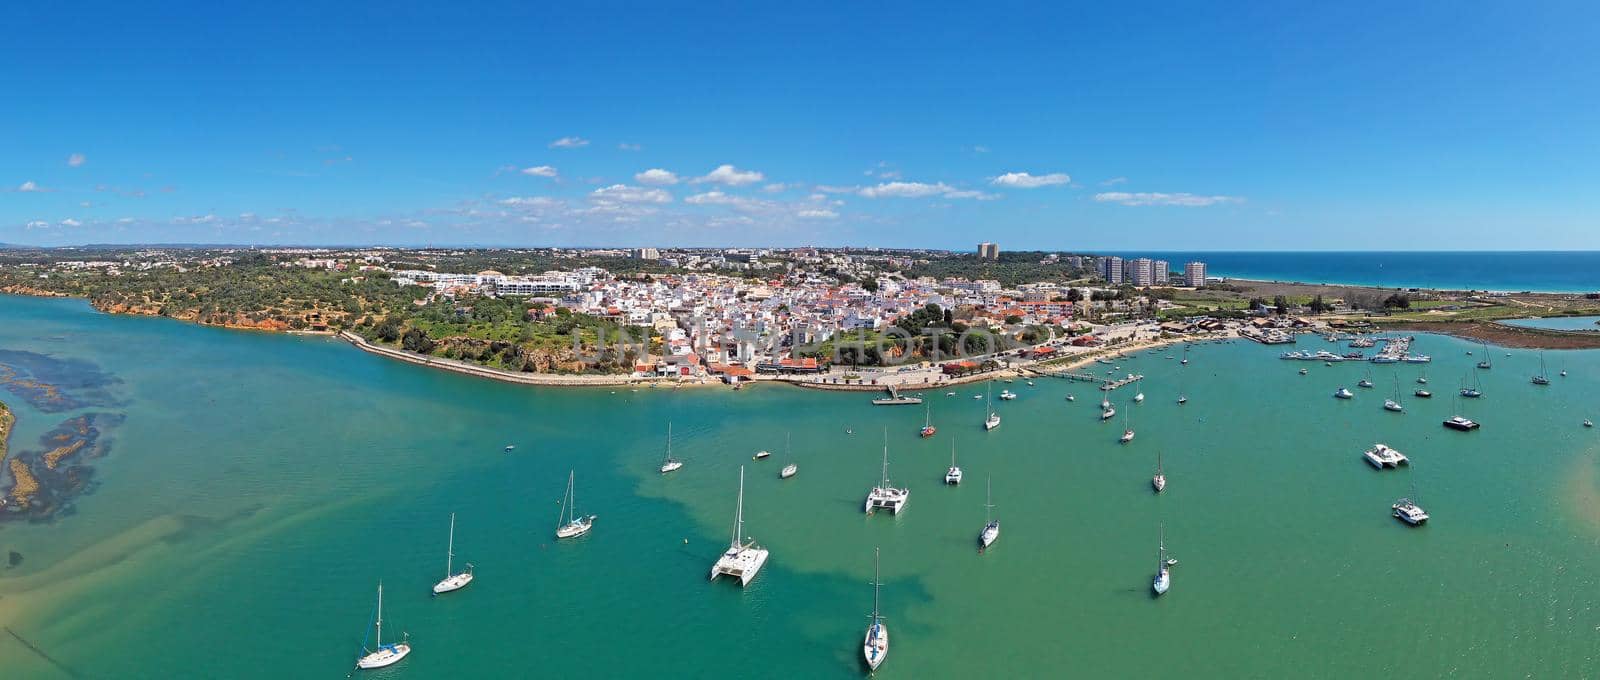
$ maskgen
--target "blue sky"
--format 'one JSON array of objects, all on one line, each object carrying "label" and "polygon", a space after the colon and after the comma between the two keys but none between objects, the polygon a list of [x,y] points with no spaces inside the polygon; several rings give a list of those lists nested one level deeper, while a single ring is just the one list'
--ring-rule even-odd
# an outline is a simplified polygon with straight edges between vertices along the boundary
[{"label": "blue sky", "polygon": [[326,3],[238,8],[227,3],[29,3],[12,7],[0,34],[0,242],[35,244],[170,242],[448,245],[869,245],[968,248],[981,239],[1017,249],[1600,249],[1600,2],[1068,3],[538,3],[507,3]]}]

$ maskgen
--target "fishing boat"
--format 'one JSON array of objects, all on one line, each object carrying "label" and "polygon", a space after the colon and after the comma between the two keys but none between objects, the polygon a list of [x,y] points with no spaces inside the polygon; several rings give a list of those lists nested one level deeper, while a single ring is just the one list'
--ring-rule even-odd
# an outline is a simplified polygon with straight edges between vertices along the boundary
[{"label": "fishing boat", "polygon": [[432,590],[435,595],[446,593],[461,589],[473,581],[473,565],[468,562],[466,571],[458,573],[453,573],[453,535],[455,520],[455,514],[451,513],[450,520],[449,539],[447,545],[447,566],[444,579],[437,583]]},{"label": "fishing boat", "polygon": [[883,663],[889,651],[889,634],[881,616],[880,597],[881,580],[879,567],[880,557],[879,549],[875,548],[874,593],[874,608],[863,642],[863,659],[870,670],[875,672]]},{"label": "fishing boat", "polygon": [[934,436],[937,431],[935,427],[931,425],[931,408],[925,410],[925,424],[919,433],[922,438],[928,438]]},{"label": "fishing boat", "polygon": [[1162,492],[1166,486],[1166,478],[1164,474],[1162,463],[1162,454],[1158,448],[1158,460],[1156,472],[1152,478],[1152,485],[1156,493]]},{"label": "fishing boat", "polygon": [[961,468],[956,464],[956,456],[955,443],[952,438],[951,446],[952,452],[951,464],[944,479],[947,484],[953,485],[957,485],[961,482],[963,475]]},{"label": "fishing boat", "polygon": [[376,650],[368,650],[363,643],[363,653],[358,659],[356,665],[358,669],[366,670],[386,667],[398,662],[407,656],[412,651],[408,641],[408,635],[403,635],[403,641],[399,643],[383,644],[381,639],[382,619],[382,586],[380,581],[377,590],[377,605],[374,623],[376,632],[375,643]]},{"label": "fishing boat", "polygon": [[992,477],[986,483],[986,523],[979,536],[980,553],[988,548],[997,540],[1000,533],[1000,522],[990,516],[993,507],[992,500]]},{"label": "fishing boat", "polygon": [[573,472],[569,470],[569,483],[562,503],[561,514],[558,518],[558,527],[555,534],[558,539],[563,539],[581,536],[589,532],[596,517],[595,515],[578,516],[575,507],[574,480]]},{"label": "fishing boat", "polygon": [[741,465],[739,488],[736,505],[736,510],[730,547],[721,555],[711,569],[709,579],[714,581],[720,576],[726,575],[738,579],[741,586],[746,586],[755,577],[769,556],[769,551],[752,541],[743,541],[743,517],[742,508],[744,492],[744,469]]},{"label": "fishing boat", "polygon": [[1541,352],[1540,357],[1541,365],[1540,372],[1531,379],[1532,383],[1536,385],[1549,385],[1550,383],[1546,374],[1545,362],[1543,353]]},{"label": "fishing boat", "polygon": [[896,514],[905,507],[908,501],[909,490],[904,488],[896,488],[891,486],[887,473],[888,462],[887,443],[887,430],[885,428],[882,467],[882,475],[880,484],[871,489],[865,500],[864,511],[869,514],[873,513],[877,508],[884,508]]},{"label": "fishing boat", "polygon": [[1162,595],[1170,589],[1170,566],[1165,552],[1164,539],[1164,525],[1160,530],[1160,537],[1158,543],[1158,571],[1152,582],[1154,594],[1158,596]]},{"label": "fishing boat", "polygon": [[1344,399],[1353,399],[1354,393],[1344,387],[1340,387],[1333,395],[1335,398]]},{"label": "fishing boat", "polygon": [[993,410],[991,401],[987,398],[985,398],[987,415],[983,425],[986,431],[992,430],[1000,425],[1001,420],[1000,415]]},{"label": "fishing boat", "polygon": [[673,457],[671,452],[672,436],[672,425],[669,420],[669,429],[667,435],[665,457],[659,469],[662,474],[666,474],[677,470],[683,468],[683,462]]}]

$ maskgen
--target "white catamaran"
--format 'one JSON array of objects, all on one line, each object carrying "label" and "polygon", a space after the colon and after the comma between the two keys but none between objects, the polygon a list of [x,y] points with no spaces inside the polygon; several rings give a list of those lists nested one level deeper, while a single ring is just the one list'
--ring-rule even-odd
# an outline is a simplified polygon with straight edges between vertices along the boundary
[{"label": "white catamaran", "polygon": [[466,571],[458,573],[453,573],[453,534],[456,514],[452,513],[450,519],[449,541],[447,545],[447,566],[444,579],[437,583],[433,588],[434,595],[441,594],[461,589],[473,581],[473,565],[468,562]]},{"label": "white catamaran", "polygon": [[732,536],[730,546],[718,559],[711,569],[709,579],[715,580],[722,575],[731,576],[739,580],[741,586],[746,586],[757,574],[769,556],[769,551],[752,541],[746,542],[742,539],[743,525],[743,516],[742,509],[744,490],[744,467],[740,467],[740,483]]},{"label": "white catamaran", "polygon": [[559,539],[571,538],[584,535],[589,532],[596,517],[595,515],[578,516],[575,508],[574,481],[573,472],[569,471],[569,483],[562,503],[561,514],[558,518],[558,528],[555,535]]},{"label": "white catamaran", "polygon": [[891,487],[887,472],[888,463],[887,456],[887,429],[885,429],[881,484],[871,489],[865,501],[864,511],[870,515],[877,508],[885,508],[896,514],[908,503],[909,489]]},{"label": "white catamaran", "polygon": [[870,618],[871,622],[864,637],[862,652],[864,660],[870,671],[876,671],[884,661],[889,651],[889,635],[881,614],[880,601],[881,582],[879,565],[880,559],[879,550],[875,548],[874,593],[874,610]]},{"label": "white catamaran", "polygon": [[357,669],[375,669],[389,666],[405,658],[411,651],[407,635],[403,635],[403,642],[384,645],[381,640],[382,616],[382,586],[380,581],[377,591],[377,604],[375,621],[376,635],[376,650],[369,650],[363,645],[363,655],[357,659]]}]

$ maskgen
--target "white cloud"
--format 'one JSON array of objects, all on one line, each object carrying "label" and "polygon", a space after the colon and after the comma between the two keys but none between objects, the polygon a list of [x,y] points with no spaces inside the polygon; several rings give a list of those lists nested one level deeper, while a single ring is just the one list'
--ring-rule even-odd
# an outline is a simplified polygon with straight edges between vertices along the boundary
[{"label": "white cloud", "polygon": [[974,199],[984,201],[997,200],[1001,198],[1001,195],[974,190],[955,190],[946,192],[942,196],[949,199]]},{"label": "white cloud", "polygon": [[986,146],[982,145],[977,145],[972,148],[972,152],[980,154],[986,154],[990,152],[990,148]]},{"label": "white cloud", "polygon": [[838,217],[838,213],[832,210],[824,209],[814,209],[803,209],[797,212],[796,216],[803,219],[833,219]]},{"label": "white cloud", "polygon": [[678,176],[674,173],[664,169],[656,168],[652,168],[634,175],[634,179],[641,184],[657,186],[664,186],[675,185],[680,181]]},{"label": "white cloud", "polygon": [[642,145],[629,143],[618,143],[618,149],[625,151],[642,151]]},{"label": "white cloud", "polygon": [[28,229],[45,229],[51,226],[49,222],[38,220],[34,220],[26,223],[25,227]]},{"label": "white cloud", "polygon": [[894,181],[863,188],[858,191],[859,195],[868,198],[883,198],[887,197],[902,198],[915,198],[941,195],[954,190],[951,186],[941,183],[932,184],[917,182],[908,182]]},{"label": "white cloud", "polygon": [[520,172],[525,175],[552,178],[556,177],[558,173],[554,167],[546,165],[522,168]]},{"label": "white cloud", "polygon": [[855,193],[861,190],[860,186],[825,185],[818,185],[814,188],[818,192],[828,194]]},{"label": "white cloud", "polygon": [[83,225],[80,221],[71,218],[67,218],[60,221],[60,226],[71,227],[77,227]]},{"label": "white cloud", "polygon": [[599,202],[643,203],[668,203],[672,201],[672,195],[664,190],[630,186],[619,184],[615,184],[610,186],[594,190],[590,195],[591,200]]},{"label": "white cloud", "polygon": [[789,188],[788,186],[782,183],[773,183],[765,185],[762,189],[763,191],[769,193],[779,193]]},{"label": "white cloud", "polygon": [[561,201],[547,197],[538,196],[540,197],[512,197],[499,201],[500,205],[515,206],[546,207],[560,205]]},{"label": "white cloud", "polygon": [[560,138],[549,143],[549,148],[580,148],[586,146],[590,143],[589,140],[580,137],[571,136]]},{"label": "white cloud", "polygon": [[36,182],[30,180],[24,182],[17,187],[15,191],[27,193],[40,192],[45,192],[49,190],[39,186]]},{"label": "white cloud", "polygon": [[1119,176],[1105,180],[1100,183],[1101,186],[1113,186],[1126,183],[1129,180],[1125,177]]},{"label": "white cloud", "polygon": [[694,179],[693,183],[700,183],[709,182],[725,184],[731,186],[742,186],[762,181],[765,176],[759,171],[742,171],[729,164],[723,164],[704,176]]},{"label": "white cloud", "polygon": [[1064,173],[1053,173],[1036,176],[1026,172],[1009,172],[991,179],[991,185],[1013,188],[1029,189],[1050,186],[1070,184],[1071,180],[1070,176]]},{"label": "white cloud", "polygon": [[81,153],[71,153],[67,160],[67,165],[70,167],[80,167],[86,163],[86,156]]},{"label": "white cloud", "polygon": [[1163,206],[1204,207],[1221,204],[1243,202],[1244,198],[1220,195],[1204,196],[1187,193],[1169,193],[1147,192],[1132,193],[1124,192],[1102,192],[1095,195],[1094,200],[1098,202],[1110,202],[1128,206]]}]

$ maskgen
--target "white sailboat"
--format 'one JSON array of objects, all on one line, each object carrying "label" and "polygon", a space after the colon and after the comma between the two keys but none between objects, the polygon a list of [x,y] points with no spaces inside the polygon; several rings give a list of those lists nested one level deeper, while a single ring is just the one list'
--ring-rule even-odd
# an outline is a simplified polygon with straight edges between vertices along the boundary
[{"label": "white sailboat", "polygon": [[1484,359],[1477,363],[1477,368],[1486,370],[1492,368],[1491,356],[1486,343],[1483,343]]},{"label": "white sailboat", "polygon": [[786,432],[785,456],[791,461],[784,466],[780,473],[780,478],[785,479],[789,478],[797,474],[798,468],[797,464],[792,462],[792,458],[790,446],[790,434]]},{"label": "white sailboat", "polygon": [[1119,439],[1119,443],[1125,444],[1131,442],[1135,436],[1135,432],[1129,421],[1130,416],[1126,414],[1124,415],[1125,423],[1125,431]]},{"label": "white sailboat", "polygon": [[881,616],[880,597],[881,580],[879,564],[881,552],[875,548],[874,599],[874,610],[870,618],[871,621],[864,637],[862,652],[864,661],[871,671],[876,671],[884,661],[889,651],[889,634]]},{"label": "white sailboat", "polygon": [[980,552],[991,546],[998,538],[1000,534],[1000,522],[990,516],[993,507],[992,500],[992,477],[986,481],[986,523],[979,536]]},{"label": "white sailboat", "polygon": [[362,670],[381,668],[394,664],[406,657],[411,651],[407,635],[403,635],[403,642],[384,645],[381,640],[382,616],[382,586],[380,581],[377,590],[377,604],[375,621],[376,637],[376,650],[367,650],[363,644],[363,655],[357,659],[357,668]]},{"label": "white sailboat", "polygon": [[449,540],[447,546],[447,566],[444,579],[437,583],[433,588],[434,595],[441,594],[461,589],[473,581],[472,564],[468,563],[466,571],[458,573],[453,573],[453,534],[456,514],[452,513],[450,519]]},{"label": "white sailboat", "polygon": [[1152,479],[1152,485],[1156,493],[1162,492],[1166,485],[1166,478],[1164,474],[1162,463],[1162,454],[1158,448],[1158,462],[1156,471]]},{"label": "white sailboat", "polygon": [[1397,377],[1395,379],[1395,392],[1393,397],[1384,401],[1383,409],[1393,412],[1403,412],[1404,408],[1400,400],[1400,392]]},{"label": "white sailboat", "polygon": [[683,462],[672,456],[672,425],[670,421],[667,436],[665,457],[659,471],[663,474],[675,471],[683,467]]},{"label": "white sailboat", "polygon": [[1545,359],[1542,351],[1540,355],[1541,366],[1539,374],[1538,374],[1532,378],[1532,383],[1536,385],[1549,385],[1550,383],[1546,374]]},{"label": "white sailboat", "polygon": [[[985,399],[986,405],[987,416],[984,422],[984,429],[987,431],[998,427],[1001,421],[1000,415],[993,410],[990,398],[986,395]],[[992,392],[992,383],[991,381],[989,391]]]},{"label": "white sailboat", "polygon": [[1170,565],[1165,553],[1164,540],[1164,525],[1160,530],[1160,538],[1158,544],[1158,571],[1153,580],[1152,586],[1156,596],[1162,595],[1169,590],[1171,581],[1170,572]]},{"label": "white sailboat", "polygon": [[721,555],[710,571],[710,580],[715,580],[722,575],[731,576],[739,580],[741,586],[746,586],[757,574],[769,556],[769,551],[752,541],[746,542],[742,539],[743,527],[743,515],[742,511],[744,480],[744,467],[740,467],[740,483],[732,537],[729,548]]},{"label": "white sailboat", "polygon": [[956,456],[955,443],[952,438],[952,461],[945,477],[946,484],[956,485],[961,482],[963,474],[961,468],[956,465]]},{"label": "white sailboat", "polygon": [[882,476],[880,484],[869,491],[864,506],[864,511],[870,515],[877,508],[885,508],[896,514],[907,504],[909,496],[909,489],[891,487],[887,472],[887,428],[885,428],[883,452]]},{"label": "white sailboat", "polygon": [[559,539],[571,538],[584,535],[589,532],[596,517],[596,515],[578,516],[575,507],[574,482],[573,472],[569,470],[569,483],[562,503],[561,514],[558,519],[558,528],[555,535]]}]

